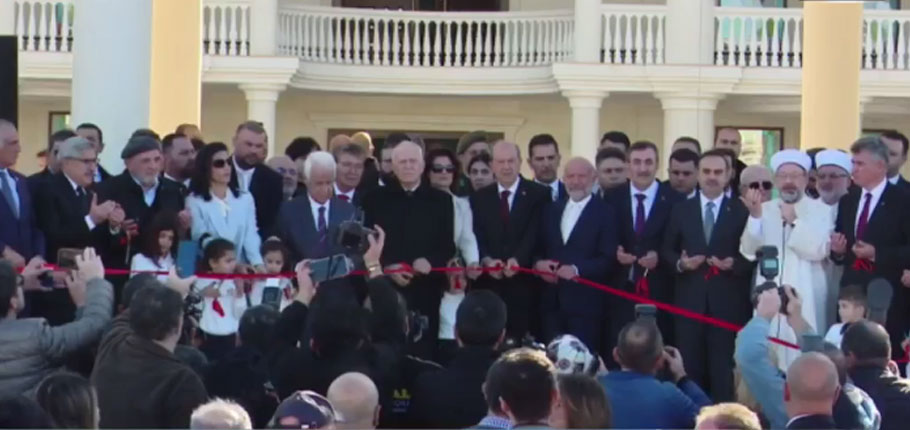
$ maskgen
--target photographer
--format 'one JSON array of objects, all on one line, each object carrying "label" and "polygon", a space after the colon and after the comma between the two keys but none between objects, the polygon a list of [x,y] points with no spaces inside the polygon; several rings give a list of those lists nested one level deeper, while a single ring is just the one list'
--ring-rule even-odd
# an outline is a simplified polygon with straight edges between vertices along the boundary
[{"label": "photographer", "polygon": [[5,303],[6,311],[0,323],[0,397],[19,394],[32,389],[46,376],[57,368],[73,353],[89,345],[98,339],[111,316],[113,296],[111,285],[103,279],[103,264],[92,248],[88,248],[76,259],[78,270],[69,277],[66,283],[69,294],[77,308],[75,321],[58,326],[51,327],[44,318],[31,318],[17,319],[17,315],[25,305],[23,290],[40,289],[38,276],[47,272],[40,257],[33,259],[26,265],[20,278],[8,262],[0,260],[0,303]]},{"label": "photographer", "polygon": [[[614,359],[621,365],[621,371],[611,372],[600,378],[608,397],[613,415],[614,428],[692,428],[701,407],[710,405],[711,401],[697,384],[687,377],[681,354],[676,348],[664,346],[661,334],[654,320],[640,318],[625,326],[620,333],[616,346],[613,351]],[[655,376],[665,365],[673,378],[673,382],[661,382]]]}]

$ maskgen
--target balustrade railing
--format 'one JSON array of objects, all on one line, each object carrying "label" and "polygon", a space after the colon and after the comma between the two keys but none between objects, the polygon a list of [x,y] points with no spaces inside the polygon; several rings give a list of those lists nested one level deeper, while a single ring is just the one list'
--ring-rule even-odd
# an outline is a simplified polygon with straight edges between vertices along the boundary
[{"label": "balustrade railing", "polygon": [[602,6],[603,23],[602,46],[602,62],[614,64],[659,64],[664,63],[665,29],[665,6],[649,6],[606,4]]},{"label": "balustrade railing", "polygon": [[14,1],[14,19],[15,33],[18,37],[18,45],[20,50],[25,51],[59,52],[69,52],[72,48],[73,0],[55,0],[51,1],[29,0],[1,0],[5,1]]},{"label": "balustrade railing", "polygon": [[210,55],[237,56],[249,55],[251,0],[206,0],[203,6],[203,53]]},{"label": "balustrade railing", "polygon": [[802,60],[802,14],[800,9],[774,8],[743,8],[717,7],[715,11],[715,64],[748,67],[800,67]]}]

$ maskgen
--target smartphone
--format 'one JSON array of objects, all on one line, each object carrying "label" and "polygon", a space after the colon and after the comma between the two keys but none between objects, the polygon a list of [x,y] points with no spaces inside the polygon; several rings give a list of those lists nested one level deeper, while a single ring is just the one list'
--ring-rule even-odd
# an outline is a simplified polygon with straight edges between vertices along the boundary
[{"label": "smartphone", "polygon": [[276,309],[280,309],[281,293],[280,288],[276,286],[267,286],[263,288],[262,300],[262,304],[274,307]]},{"label": "smartphone", "polygon": [[178,246],[176,266],[180,277],[184,277],[194,276],[196,269],[199,250],[199,244],[195,241],[185,240],[179,242]]},{"label": "smartphone", "polygon": [[59,248],[57,255],[57,266],[62,269],[72,270],[77,268],[76,265],[76,256],[83,254],[83,250],[74,248]]},{"label": "smartphone", "polygon": [[343,254],[338,254],[328,257],[310,261],[309,263],[311,280],[315,283],[322,282],[346,276],[353,270],[353,262]]}]

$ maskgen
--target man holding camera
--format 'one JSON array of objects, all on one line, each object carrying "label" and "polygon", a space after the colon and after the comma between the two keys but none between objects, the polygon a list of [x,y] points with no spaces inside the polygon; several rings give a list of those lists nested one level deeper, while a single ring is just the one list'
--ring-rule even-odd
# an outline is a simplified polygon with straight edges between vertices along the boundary
[{"label": "man holding camera", "polygon": [[[777,280],[780,284],[797,285],[797,293],[804,303],[803,315],[816,332],[823,332],[828,326],[825,310],[827,291],[825,267],[833,224],[833,215],[829,207],[820,201],[805,197],[804,191],[808,182],[808,172],[811,167],[811,157],[797,149],[785,149],[775,154],[771,159],[771,167],[774,172],[775,185],[779,191],[779,197],[762,204],[760,190],[749,190],[740,198],[751,214],[741,237],[740,253],[751,261],[759,260],[760,273],[756,280],[759,284]],[[791,343],[796,342],[796,335],[784,318],[777,317],[770,325],[771,334]],[[799,356],[799,351],[788,348],[777,348],[778,365],[783,371]]]}]

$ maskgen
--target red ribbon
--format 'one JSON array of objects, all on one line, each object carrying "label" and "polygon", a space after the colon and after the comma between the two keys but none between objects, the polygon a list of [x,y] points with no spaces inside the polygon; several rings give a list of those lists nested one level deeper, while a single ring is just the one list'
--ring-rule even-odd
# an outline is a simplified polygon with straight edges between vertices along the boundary
[{"label": "red ribbon", "polygon": [[855,259],[851,267],[852,270],[859,271],[871,272],[874,270],[874,266],[869,260],[865,259]]},{"label": "red ribbon", "polygon": [[218,298],[214,298],[212,304],[212,306],[214,310],[220,317],[224,317],[225,316],[225,312]]},{"label": "red ribbon", "polygon": [[709,266],[707,273],[703,276],[706,281],[716,276],[720,275],[720,270],[715,266]]}]

